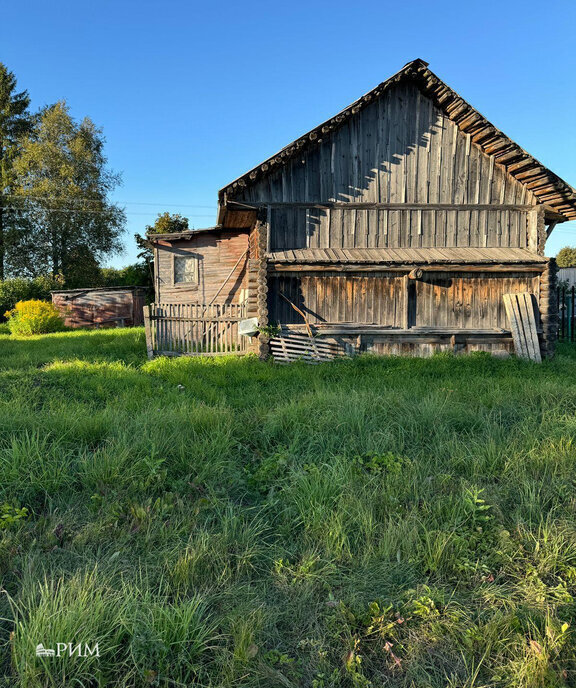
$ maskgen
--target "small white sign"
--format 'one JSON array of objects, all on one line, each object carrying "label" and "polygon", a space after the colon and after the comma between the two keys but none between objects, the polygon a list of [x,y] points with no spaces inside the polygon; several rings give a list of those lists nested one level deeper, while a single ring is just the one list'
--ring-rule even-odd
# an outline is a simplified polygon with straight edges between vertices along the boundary
[{"label": "small white sign", "polygon": [[238,334],[245,336],[254,336],[258,331],[258,318],[250,318],[240,321],[238,325]]}]

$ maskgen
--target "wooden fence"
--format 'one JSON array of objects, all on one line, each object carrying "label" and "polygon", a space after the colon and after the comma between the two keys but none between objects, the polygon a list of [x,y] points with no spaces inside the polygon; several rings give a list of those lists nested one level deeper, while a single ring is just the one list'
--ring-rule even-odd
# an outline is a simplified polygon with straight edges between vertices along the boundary
[{"label": "wooden fence", "polygon": [[246,353],[251,338],[238,334],[238,323],[246,317],[246,304],[226,304],[194,305],[154,303],[144,309],[147,350],[149,358],[161,355],[171,356],[188,355],[206,355],[211,356],[235,353],[240,354]]},{"label": "wooden fence", "polygon": [[575,314],[576,310],[575,291],[575,286],[569,287],[559,287],[557,294],[559,313],[559,339],[563,341],[576,342],[576,333]]}]

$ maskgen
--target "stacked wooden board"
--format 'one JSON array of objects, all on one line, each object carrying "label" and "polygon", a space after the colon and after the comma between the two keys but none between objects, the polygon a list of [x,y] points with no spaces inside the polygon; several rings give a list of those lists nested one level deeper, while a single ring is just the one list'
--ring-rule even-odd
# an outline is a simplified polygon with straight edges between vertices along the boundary
[{"label": "stacked wooden board", "polygon": [[332,360],[336,357],[344,355],[344,352],[336,341],[288,331],[283,331],[280,335],[270,340],[270,350],[275,362],[283,364],[298,361],[315,364]]}]

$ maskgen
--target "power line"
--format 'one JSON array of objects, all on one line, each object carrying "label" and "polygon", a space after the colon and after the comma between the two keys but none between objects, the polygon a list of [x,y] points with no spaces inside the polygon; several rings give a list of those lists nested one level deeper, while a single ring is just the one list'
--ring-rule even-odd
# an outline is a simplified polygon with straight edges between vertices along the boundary
[{"label": "power line", "polygon": [[[106,214],[110,211],[104,210],[74,209],[70,208],[48,208],[44,207],[40,209],[43,212],[48,212],[67,213],[71,214],[75,213],[86,214],[86,213],[93,214]],[[147,213],[143,212],[142,213],[134,212],[126,212],[125,215],[138,216],[144,216],[149,217],[155,213],[151,212]],[[205,218],[214,217],[215,213],[211,214],[190,214],[190,217]],[[3,206],[3,209],[21,211],[26,210],[18,206]]]},{"label": "power line", "polygon": [[[3,197],[10,198],[15,198],[48,201],[55,201],[64,200],[69,203],[101,203],[103,200],[95,199],[72,198],[64,196],[36,196],[13,194],[3,194]],[[200,209],[212,209],[215,205],[200,205],[157,202],[144,202],[124,201],[118,200],[110,202],[117,204],[128,205],[164,206],[165,207],[193,208]]]}]

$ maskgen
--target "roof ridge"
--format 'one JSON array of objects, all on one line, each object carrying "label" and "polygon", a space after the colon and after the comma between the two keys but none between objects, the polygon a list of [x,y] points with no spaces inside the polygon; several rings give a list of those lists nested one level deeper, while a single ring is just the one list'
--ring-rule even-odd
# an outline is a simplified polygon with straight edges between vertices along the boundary
[{"label": "roof ridge", "polygon": [[335,115],[298,138],[261,163],[222,188],[219,192],[219,204],[225,202],[228,195],[236,193],[253,184],[260,178],[280,168],[302,150],[320,144],[325,136],[340,128],[345,121],[356,114],[374,100],[380,97],[394,85],[406,79],[411,79],[424,95],[429,98],[457,125],[459,130],[471,136],[471,141],[486,154],[493,157],[496,163],[504,167],[508,173],[533,192],[540,202],[551,207],[568,219],[576,219],[576,190],[512,140],[430,70],[426,61],[417,58],[408,63],[400,70]]}]

